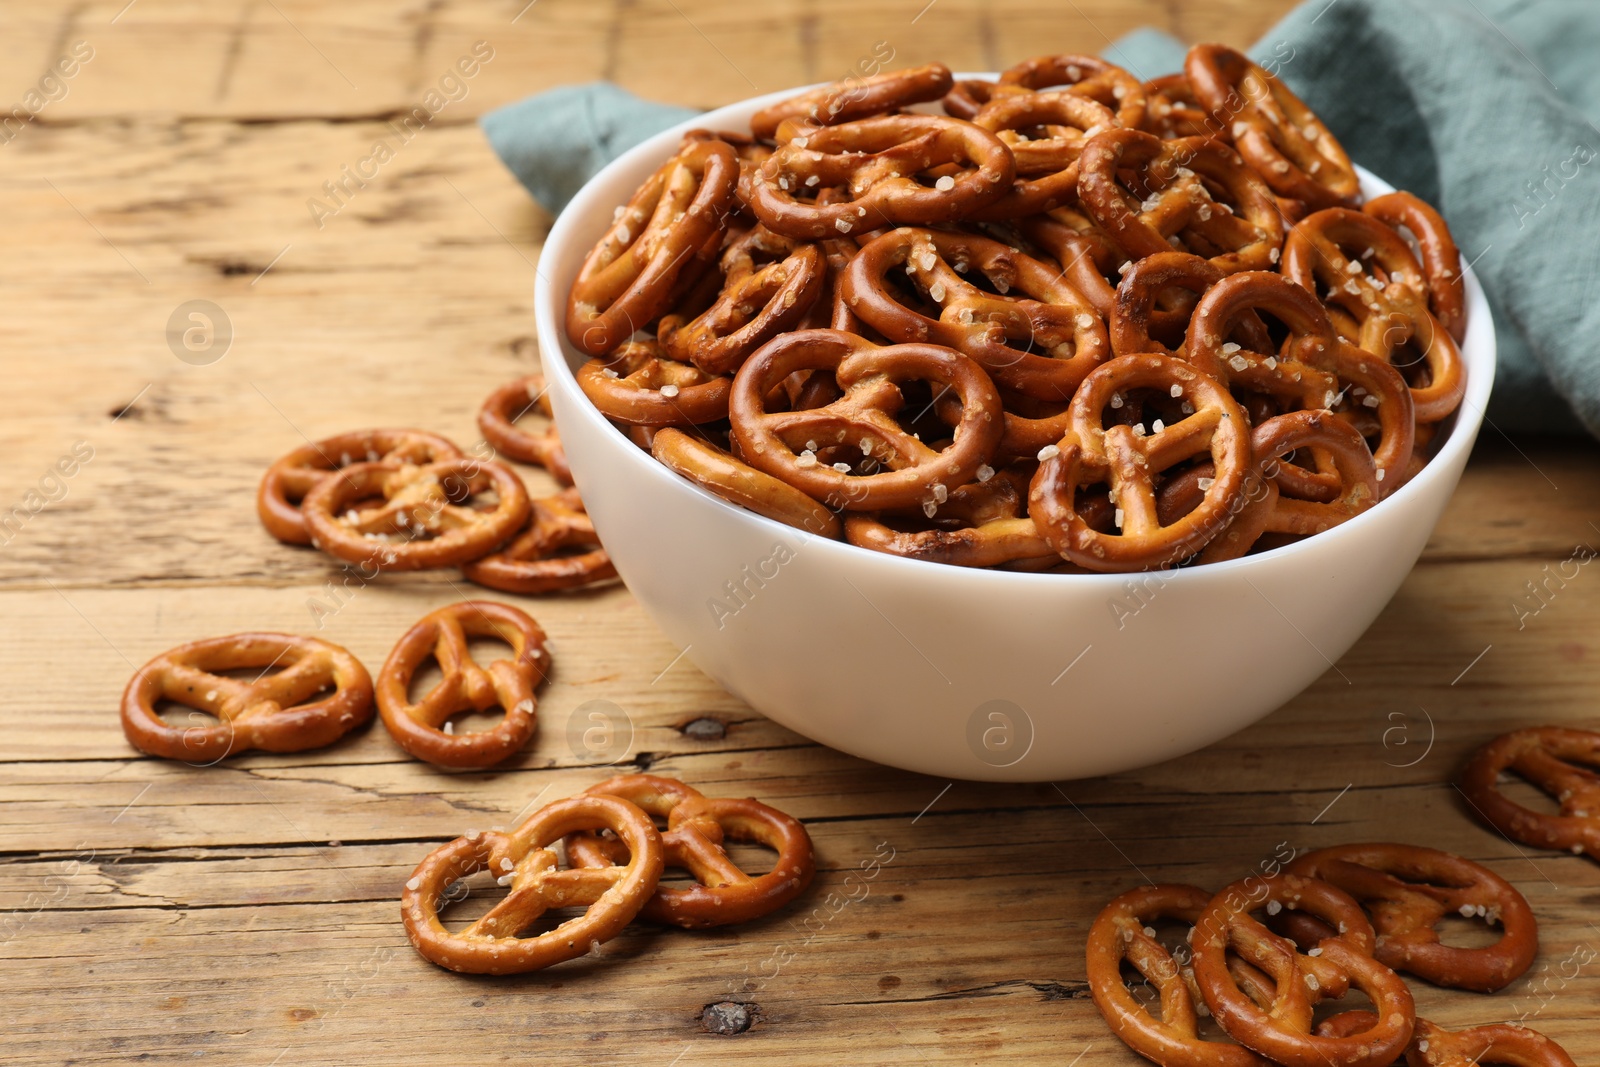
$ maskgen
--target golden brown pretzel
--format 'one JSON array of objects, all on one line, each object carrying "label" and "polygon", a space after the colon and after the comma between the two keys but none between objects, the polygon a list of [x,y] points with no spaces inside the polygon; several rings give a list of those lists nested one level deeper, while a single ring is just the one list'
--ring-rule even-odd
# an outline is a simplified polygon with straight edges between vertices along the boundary
[{"label": "golden brown pretzel", "polygon": [[999,86],[1016,86],[1038,91],[1059,87],[1097,102],[1114,111],[1121,125],[1131,128],[1139,127],[1145,116],[1146,98],[1140,81],[1122,68],[1091,55],[1066,54],[1032,58],[1001,72]]},{"label": "golden brown pretzel", "polygon": [[717,239],[735,202],[740,167],[733,148],[720,140],[690,140],[619,209],[616,220],[585,260],[572,287],[565,322],[567,337],[576,347],[594,357],[610,353],[669,307],[677,282],[704,246]]},{"label": "golden brown pretzel", "polygon": [[[135,747],[152,755],[199,764],[212,764],[231,754],[253,749],[276,752],[295,752],[329,745],[372,717],[373,687],[366,669],[343,647],[313,638],[279,633],[244,633],[186,643],[159,655],[137,671],[126,686],[120,709],[124,734]],[[155,704],[163,699],[200,710],[217,723],[181,728],[167,724],[156,713]],[[240,670],[260,670],[256,679],[246,682],[223,673]]]},{"label": "golden brown pretzel", "polygon": [[954,489],[945,505],[924,506],[920,522],[890,515],[849,515],[845,521],[845,537],[853,544],[894,555],[962,566],[994,566],[1029,561],[1060,559],[1025,511],[1030,472],[1010,467],[997,472],[980,470],[979,481]]},{"label": "golden brown pretzel", "polygon": [[1430,291],[1420,264],[1399,234],[1376,218],[1362,212],[1336,208],[1318,212],[1297,223],[1286,240],[1282,262],[1284,276],[1315,293],[1324,289],[1329,303],[1345,312],[1358,326],[1358,337],[1351,339],[1364,350],[1391,361],[1398,346],[1412,340],[1424,350],[1430,381],[1411,390],[1418,421],[1437,422],[1455,410],[1465,392],[1465,367],[1455,340],[1429,310]]},{"label": "golden brown pretzel", "polygon": [[[697,930],[749,921],[783,907],[806,889],[815,874],[814,850],[808,833],[797,819],[753,799],[708,798],[678,780],[645,774],[631,774],[610,779],[589,788],[584,795],[616,796],[633,803],[652,816],[667,819],[668,830],[661,836],[666,867],[688,870],[697,883],[687,887],[659,887],[639,914],[649,920]],[[568,854],[575,865],[604,868],[626,860],[628,853],[620,842],[591,833],[577,833],[566,838]],[[728,839],[756,842],[779,853],[770,872],[750,877],[729,857],[722,844]]]},{"label": "golden brown pretzel", "polygon": [[[1565,1067],[1578,1067],[1563,1048],[1546,1036],[1519,1024],[1489,1024],[1458,1031],[1447,1030],[1425,1019],[1418,1018],[1412,1039],[1405,1052],[1407,1067]],[[1369,1029],[1376,1017],[1365,1011],[1351,1011],[1332,1016],[1319,1025],[1318,1033],[1334,1037],[1351,1036]]]},{"label": "golden brown pretzel", "polygon": [[[969,481],[992,456],[1003,431],[1000,399],[983,368],[957,351],[931,344],[904,344],[881,347],[852,334],[829,330],[813,330],[783,335],[755,353],[736,376],[730,402],[731,435],[746,463],[784,481],[832,507],[852,511],[918,507]],[[951,390],[963,407],[950,444],[941,450],[921,442],[893,419],[905,403],[900,384],[914,379]],[[798,370],[829,369],[844,392],[843,398],[822,407],[800,411],[768,412],[765,399],[774,387]],[[819,452],[839,446],[853,458],[837,460],[843,471],[818,459]]]},{"label": "golden brown pretzel", "polygon": [[672,428],[663,428],[654,435],[650,450],[663,464],[723,499],[767,517],[830,539],[838,539],[840,532],[840,522],[833,512],[790,484],[745,464],[721,449]]},{"label": "golden brown pretzel", "polygon": [[[1117,1037],[1140,1055],[1163,1067],[1266,1067],[1265,1061],[1244,1047],[1198,1037],[1200,1012],[1209,1012],[1185,979],[1186,960],[1178,961],[1149,931],[1158,920],[1177,920],[1194,925],[1212,897],[1194,886],[1175,884],[1141,886],[1115,897],[1099,914],[1088,932],[1086,958],[1087,981],[1094,1003]],[[1159,996],[1160,1018],[1155,1018],[1129,991],[1120,968],[1126,960]]]},{"label": "golden brown pretzel", "polygon": [[[1110,109],[1074,91],[1034,92],[998,97],[983,107],[972,119],[973,123],[996,134],[1011,147],[1018,178],[1003,198],[969,216],[974,220],[1000,220],[1020,218],[1077,202],[1078,159],[1085,141],[1103,130],[1122,125]],[[1029,137],[1028,132],[1042,130],[1046,136]]]},{"label": "golden brown pretzel", "polygon": [[[1188,253],[1173,251],[1149,256],[1134,262],[1124,274],[1116,292],[1115,306],[1110,321],[1110,341],[1114,354],[1119,356],[1152,352],[1182,358],[1183,345],[1173,349],[1156,337],[1157,333],[1182,337],[1194,309],[1193,304],[1185,312],[1163,311],[1157,308],[1158,298],[1171,289],[1183,289],[1199,298],[1227,276],[1207,260]],[[1232,329],[1241,335],[1243,346],[1256,351],[1270,351],[1272,343],[1264,325],[1252,312],[1238,315]]]},{"label": "golden brown pretzel", "polygon": [[[887,225],[922,225],[958,221],[1005,195],[1016,174],[1010,150],[996,135],[965,121],[929,115],[904,114],[863,119],[831,127],[808,129],[783,146],[762,166],[751,190],[751,209],[770,230],[787,236],[810,240],[868,232]],[[847,190],[849,198],[825,204],[805,194],[837,186]],[[917,174],[952,165],[958,169],[927,186],[917,180]]]},{"label": "golden brown pretzel", "polygon": [[1309,501],[1281,494],[1268,513],[1262,532],[1310,535],[1333,527],[1372,507],[1381,496],[1374,459],[1364,439],[1351,425],[1326,410],[1300,410],[1262,421],[1252,432],[1252,444],[1258,477],[1269,479],[1277,471],[1279,459],[1301,449],[1313,449],[1327,457],[1338,477],[1338,494],[1332,501]]},{"label": "golden brown pretzel", "polygon": [[1063,275],[1093,306],[1102,319],[1109,319],[1115,307],[1115,289],[1109,279],[1120,278],[1119,268],[1129,261],[1127,256],[1091,218],[1078,209],[1058,208],[1048,213],[1019,221],[1018,227],[1024,236],[1060,265]]},{"label": "golden brown pretzel", "polygon": [[[434,610],[411,627],[392,649],[379,675],[376,698],[382,720],[396,742],[411,755],[442,767],[481,768],[498,764],[521,750],[536,730],[536,689],[550,670],[545,633],[531,617],[515,607],[490,601],[463,601]],[[482,712],[497,706],[504,710],[504,719],[492,729],[458,734],[443,728],[452,716],[470,710]],[[485,670],[471,656],[468,637],[497,637],[512,646],[513,658],[495,660]],[[416,672],[432,658],[443,676],[437,685],[414,704],[408,693]]]},{"label": "golden brown pretzel", "polygon": [[[1258,467],[1248,476],[1240,499],[1220,533],[1209,542],[1195,558],[1195,562],[1203,564],[1236,559],[1248,554],[1267,530],[1281,495],[1276,482],[1261,478]],[[1163,524],[1170,524],[1197,507],[1204,497],[1204,489],[1214,477],[1214,464],[1204,463],[1190,467],[1163,483],[1157,495],[1158,516]]]},{"label": "golden brown pretzel", "polygon": [[616,570],[600,542],[576,489],[569,488],[551,497],[531,500],[528,527],[502,549],[462,565],[462,573],[468,580],[491,589],[527,595],[581,587],[616,577]]},{"label": "golden brown pretzel", "polygon": [[[1104,325],[1088,301],[1055,269],[998,241],[969,234],[901,227],[870,242],[851,262],[842,280],[845,302],[857,316],[896,343],[930,342],[953,348],[972,358],[1002,385],[1040,400],[1068,402],[1083,378],[1110,355]],[[891,286],[890,275],[906,279],[940,311],[936,319],[909,307]],[[967,278],[981,276],[1000,292],[986,292]]]},{"label": "golden brown pretzel", "polygon": [[[415,570],[457,565],[486,555],[510,538],[527,521],[530,500],[520,479],[509,467],[497,462],[458,458],[417,466],[388,462],[355,464],[320,481],[307,495],[301,505],[314,545],[333,556],[352,562],[372,563],[384,570]],[[472,499],[491,488],[498,499],[483,511],[469,505]]]},{"label": "golden brown pretzel", "polygon": [[[1325,1067],[1330,1062],[1346,1067],[1390,1067],[1411,1039],[1416,1016],[1411,994],[1399,976],[1372,957],[1374,933],[1356,901],[1330,884],[1285,873],[1239,881],[1214,897],[1197,920],[1192,940],[1195,980],[1219,1026],[1242,1045],[1285,1067]],[[1321,1001],[1342,999],[1353,988],[1367,995],[1378,1010],[1371,1026],[1350,1036],[1333,1037],[1313,1034],[1313,1011]],[[1306,911],[1338,931],[1301,955],[1290,941],[1271,932],[1250,914],[1259,908],[1271,915],[1286,909]],[[1249,993],[1261,996],[1265,988],[1246,989],[1229,967],[1230,951],[1270,980],[1271,994],[1261,1005]]]},{"label": "golden brown pretzel", "polygon": [[[435,849],[418,865],[401,895],[401,911],[408,938],[422,956],[443,967],[464,973],[505,974],[529,972],[596,951],[599,945],[616,936],[641,910],[654,892],[663,869],[664,851],[660,835],[644,811],[616,797],[581,795],[547,805],[509,833],[475,831]],[[486,868],[511,891],[485,915],[457,933],[446,930],[438,915],[442,903],[447,902],[457,881]],[[621,839],[630,854],[625,866],[561,869],[553,845],[567,834],[606,829]],[[549,909],[584,907],[585,913],[535,937],[518,936]]]},{"label": "golden brown pretzel", "polygon": [[[1218,534],[1236,508],[1251,461],[1249,426],[1243,411],[1221,384],[1180,361],[1152,354],[1119,357],[1101,366],[1086,379],[1071,404],[1071,428],[1054,450],[1046,449],[1030,489],[1030,513],[1044,536],[1063,557],[1090,570],[1111,572],[1161,568],[1195,553]],[[1162,523],[1157,511],[1154,480],[1162,472],[1201,453],[1209,453],[1216,471],[1200,505],[1171,524]],[[1136,389],[1160,390],[1194,409],[1171,426],[1116,425],[1103,429],[1105,414],[1115,397]],[[1077,510],[1075,492],[1079,486],[1107,481],[1119,511],[1117,534],[1095,531]]]},{"label": "golden brown pretzel", "polygon": [[553,418],[544,377],[536,374],[508,382],[494,390],[486,399],[477,416],[478,425],[486,440],[501,454],[513,460],[543,467],[561,484],[571,486],[573,481],[561,441],[553,422],[541,433],[533,433],[516,426],[516,421],[536,407],[548,420]]},{"label": "golden brown pretzel", "polygon": [[1238,51],[1218,44],[1194,45],[1186,57],[1184,73],[1195,95],[1209,111],[1218,129],[1227,130],[1236,148],[1277,194],[1306,202],[1313,209],[1358,203],[1361,185],[1345,150],[1308,107],[1277,78]]},{"label": "golden brown pretzel", "polygon": [[1428,283],[1430,307],[1434,315],[1458,343],[1465,339],[1465,286],[1460,254],[1448,227],[1440,212],[1410,192],[1398,191],[1374,198],[1363,205],[1362,210],[1393,228],[1410,230],[1417,243],[1417,249]]},{"label": "golden brown pretzel", "polygon": [[311,538],[299,505],[311,488],[330,473],[358,462],[393,461],[411,463],[424,463],[460,457],[461,452],[453,443],[439,435],[412,429],[377,429],[340,434],[296,449],[274,462],[263,477],[257,495],[257,512],[264,526],[277,540],[290,544],[311,544]]},{"label": "golden brown pretzel", "polygon": [[584,364],[575,375],[580,388],[602,413],[615,421],[642,426],[689,426],[726,419],[731,378],[723,375],[711,375],[690,364],[667,358],[656,341],[624,343],[609,360],[593,359]]},{"label": "golden brown pretzel", "polygon": [[[1086,142],[1079,160],[1079,198],[1088,213],[1133,260],[1173,250],[1169,238],[1178,237],[1185,250],[1203,254],[1224,273],[1268,269],[1277,261],[1284,230],[1281,212],[1269,189],[1231,148],[1203,137],[1164,141],[1136,129],[1118,129],[1103,132]],[[1132,174],[1135,186],[1124,187],[1122,174]],[[1214,199],[1212,187],[1225,194],[1226,200]]]},{"label": "golden brown pretzel", "polygon": [[[1304,854],[1287,866],[1290,873],[1329,882],[1357,899],[1370,917],[1376,933],[1375,957],[1390,968],[1415,974],[1437,985],[1489,993],[1503,988],[1528,970],[1538,950],[1537,922],[1525,898],[1511,884],[1483,866],[1449,853],[1424,847],[1385,843],[1341,845]],[[1441,944],[1436,924],[1447,915],[1475,916],[1504,930],[1498,942],[1470,948]],[[1297,912],[1285,916],[1285,930],[1300,943],[1310,945],[1332,933],[1326,926]]]},{"label": "golden brown pretzel", "polygon": [[[826,282],[826,263],[822,252],[816,244],[802,244],[780,236],[758,224],[730,243],[722,258],[723,287],[711,306],[691,319],[675,313],[663,316],[657,333],[662,349],[670,358],[691,363],[711,375],[734,372],[748,354],[779,333],[794,328],[818,300]],[[758,265],[757,256],[767,261]]]},{"label": "golden brown pretzel", "polygon": [[1188,137],[1210,137],[1230,144],[1226,130],[1216,130],[1207,111],[1199,102],[1186,77],[1179,72],[1147,81],[1142,87],[1146,98],[1146,110],[1144,119],[1139,128],[1165,140]]},{"label": "golden brown pretzel", "polygon": [[[1551,726],[1516,730],[1496,738],[1475,752],[1460,775],[1460,786],[1476,816],[1510,838],[1535,847],[1568,851],[1600,860],[1600,748],[1600,732]],[[1559,814],[1535,812],[1506,797],[1497,787],[1500,774],[1511,774],[1526,780],[1557,801]]]},{"label": "golden brown pretzel", "polygon": [[785,121],[812,126],[828,126],[897,110],[914,104],[939,100],[953,85],[951,72],[944,64],[934,63],[924,66],[883,73],[863,78],[848,78],[794,97],[758,111],[750,120],[752,135],[762,139],[772,139]]}]

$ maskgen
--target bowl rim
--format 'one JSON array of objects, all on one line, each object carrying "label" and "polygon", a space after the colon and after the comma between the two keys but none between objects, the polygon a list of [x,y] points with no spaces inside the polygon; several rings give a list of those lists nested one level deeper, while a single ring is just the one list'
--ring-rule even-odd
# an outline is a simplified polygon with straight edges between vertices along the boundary
[{"label": "bowl rim", "polygon": [[[589,402],[577,384],[570,360],[584,358],[567,340],[565,330],[566,292],[558,293],[548,271],[536,271],[534,305],[541,369],[547,380],[555,378],[584,402],[574,407],[606,433],[615,434],[641,473],[725,509],[734,521],[744,521],[772,535],[797,538],[805,547],[846,553],[839,562],[912,569],[906,577],[943,575],[952,582],[992,582],[1001,586],[1055,582],[1084,587],[1121,585],[1134,576],[1158,576],[1162,582],[1198,582],[1243,573],[1267,560],[1284,561],[1299,555],[1327,552],[1360,529],[1393,516],[1394,509],[1423,495],[1472,448],[1484,418],[1497,367],[1497,347],[1494,321],[1487,297],[1470,263],[1463,263],[1462,272],[1466,292],[1467,340],[1460,345],[1468,386],[1459,407],[1448,418],[1451,428],[1426,465],[1415,477],[1369,510],[1323,532],[1261,553],[1193,567],[1120,572],[1056,574],[956,566],[880,552],[811,533],[745,509],[697,486],[630,442]],[[600,203],[601,190],[615,181],[617,175],[646,161],[664,162],[688,130],[747,125],[750,113],[829,83],[818,82],[743,99],[679,122],[633,146],[590,177],[558,214],[538,255],[541,266],[552,249],[563,250],[591,213],[607,217],[631,192],[614,202]],[[1369,198],[1396,188],[1359,164],[1354,164]],[[993,72],[956,72],[955,79],[997,77]]]}]

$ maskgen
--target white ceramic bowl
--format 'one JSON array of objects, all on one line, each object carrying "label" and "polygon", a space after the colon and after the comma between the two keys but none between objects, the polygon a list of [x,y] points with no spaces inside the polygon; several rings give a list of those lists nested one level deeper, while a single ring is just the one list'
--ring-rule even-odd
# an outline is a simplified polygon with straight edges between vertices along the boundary
[{"label": "white ceramic bowl", "polygon": [[[586,254],[636,187],[672,153],[688,127],[745,130],[755,110],[798,92],[792,89],[719,109],[639,144],[593,178],[559,216],[543,249],[535,297],[538,335],[556,421],[589,513],[628,588],[686,657],[732,694],[788,728],[843,751],[884,764],[943,777],[1002,781],[1040,781],[1102,775],[1158,762],[1205,746],[1267,715],[1332,667],[1387,605],[1416,560],[1458,481],[1478,430],[1494,376],[1495,342],[1490,312],[1478,282],[1468,273],[1467,395],[1448,435],[1421,474],[1375,508],[1327,532],[1260,555],[1171,573],[1131,575],[1042,575],[970,569],[903,559],[816,537],[726,503],[670,471],[615,430],[579,390],[572,372],[584,359],[564,338],[563,320],[569,286]],[[1391,188],[1363,171],[1369,196]]]}]

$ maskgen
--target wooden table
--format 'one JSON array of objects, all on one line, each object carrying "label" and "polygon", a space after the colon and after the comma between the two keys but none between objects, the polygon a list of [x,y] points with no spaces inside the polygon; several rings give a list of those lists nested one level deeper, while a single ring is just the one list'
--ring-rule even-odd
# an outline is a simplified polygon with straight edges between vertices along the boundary
[{"label": "wooden table", "polygon": [[[1600,541],[1595,447],[1505,438],[1490,429],[1418,568],[1366,637],[1313,687],[1259,725],[1193,756],[1106,780],[1003,787],[934,780],[872,766],[809,743],[722,694],[667,643],[623,588],[527,602],[554,638],[557,668],[541,704],[542,733],[527,755],[495,773],[444,773],[405,758],[380,728],[317,753],[240,758],[203,770],[137,755],[121,737],[115,706],[130,670],[176,642],[251,628],[316,632],[310,601],[338,596],[320,631],[376,667],[411,620],[464,592],[445,574],[396,577],[330,594],[343,577],[324,557],[276,544],[256,524],[251,494],[265,464],[306,438],[372,425],[419,425],[474,443],[474,409],[491,387],[536,365],[529,295],[547,218],[497,163],[472,120],[485,109],[561,82],[608,76],[645,95],[700,106],[842,73],[884,40],[900,60],[989,69],[1044,50],[1094,50],[1138,23],[1249,43],[1289,6],[1285,1],[1005,0],[430,0],[408,4],[156,0],[11,3],[0,26],[9,101],[82,40],[93,55],[0,151],[8,208],[3,280],[8,411],[1,425],[0,506],[12,517],[0,555],[5,729],[0,735],[0,985],[7,993],[0,1056],[8,1064],[112,1062],[270,1064],[438,1062],[727,1063],[967,1063],[996,1052],[1026,1061],[1133,1063],[1095,1013],[1084,988],[1083,932],[1105,899],[1148,878],[1221,886],[1279,852],[1371,838],[1435,844],[1486,862],[1521,887],[1544,923],[1536,969],[1493,1001],[1417,987],[1423,1011],[1445,1025],[1524,1016],[1593,1063],[1600,996],[1600,870],[1582,857],[1527,853],[1470,820],[1448,779],[1468,747],[1513,724],[1595,721],[1600,584],[1588,568],[1534,600],[1529,590],[1581,546]],[[633,929],[592,959],[533,976],[492,980],[447,974],[412,953],[397,918],[399,884],[432,844],[589,785],[612,769],[578,763],[564,740],[573,709],[599,698],[622,707],[635,730],[627,765],[683,776],[715,794],[758,794],[809,822],[821,870],[804,901],[767,921],[709,934]],[[481,39],[494,56],[433,120],[319,226],[306,202],[358,161]],[[222,307],[234,335],[224,358],[196,365],[176,359],[164,333],[175,308],[194,299]],[[875,857],[886,861],[862,898],[844,902],[844,876]],[[77,450],[71,478],[46,473]]]}]

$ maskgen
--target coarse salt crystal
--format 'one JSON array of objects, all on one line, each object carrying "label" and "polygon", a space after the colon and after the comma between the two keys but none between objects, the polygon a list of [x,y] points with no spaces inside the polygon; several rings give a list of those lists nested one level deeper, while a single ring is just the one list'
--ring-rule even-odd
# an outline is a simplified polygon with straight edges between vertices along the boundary
[{"label": "coarse salt crystal", "polygon": [[851,469],[850,464],[843,462],[837,462],[832,465],[834,470],[843,473],[849,473]]},{"label": "coarse salt crystal", "polygon": [[1196,485],[1203,491],[1208,491],[1215,483],[1215,478],[1203,477],[1198,479]]},{"label": "coarse salt crystal", "polygon": [[1229,361],[1230,367],[1236,372],[1244,372],[1248,367],[1248,361],[1242,356],[1235,355]]},{"label": "coarse salt crystal", "polygon": [[850,232],[852,228],[852,223],[845,219],[839,219],[835,221],[835,226],[838,231],[846,233]]},{"label": "coarse salt crystal", "polygon": [[953,189],[955,185],[955,180],[953,176],[946,175],[939,178],[935,183],[936,190],[947,192]]},{"label": "coarse salt crystal", "polygon": [[1376,480],[1380,482],[1384,481],[1386,473],[1385,469],[1379,468],[1376,473]]},{"label": "coarse salt crystal", "polygon": [[443,732],[447,735],[454,735],[453,723],[446,721],[443,726]]},{"label": "coarse salt crystal", "polygon": [[933,500],[927,500],[921,505],[925,516],[931,519],[937,514],[938,506]]},{"label": "coarse salt crystal", "polygon": [[986,482],[995,475],[995,470],[986,464],[978,468],[975,475],[977,480],[981,483]]},{"label": "coarse salt crystal", "polygon": [[806,449],[797,459],[797,466],[803,469],[808,469],[818,465],[818,461],[814,453],[810,449]]},{"label": "coarse salt crystal", "polygon": [[1270,262],[1275,264],[1279,262],[1281,254],[1280,249],[1276,248],[1270,250],[1269,257]]},{"label": "coarse salt crystal", "polygon": [[934,483],[931,488],[934,500],[940,505],[947,501],[949,494],[948,488],[942,483]]},{"label": "coarse salt crystal", "polygon": [[1052,459],[1056,457],[1061,453],[1058,445],[1052,444],[1044,447],[1037,454],[1037,458],[1041,463]]},{"label": "coarse salt crystal", "polygon": [[1088,329],[1092,328],[1096,321],[1094,317],[1086,312],[1078,316],[1075,321],[1078,328],[1083,329]]},{"label": "coarse salt crystal", "polygon": [[1362,404],[1369,408],[1377,408],[1380,404],[1380,399],[1376,396],[1370,394],[1362,398]]},{"label": "coarse salt crystal", "polygon": [[1114,522],[1118,529],[1122,528],[1124,521],[1125,514],[1123,509],[1119,507],[1115,510]]},{"label": "coarse salt crystal", "polygon": [[1352,275],[1360,273],[1362,269],[1358,261],[1352,260],[1346,262],[1345,271]]},{"label": "coarse salt crystal", "polygon": [[942,284],[936,283],[929,288],[928,295],[935,302],[942,302],[947,294],[945,288]]},{"label": "coarse salt crystal", "polygon": [[1165,429],[1164,421],[1158,418],[1152,422],[1152,432],[1159,434]]},{"label": "coarse salt crystal", "polygon": [[408,890],[415,892],[421,887],[421,880],[417,877],[413,877],[406,882],[405,885]]},{"label": "coarse salt crystal", "polygon": [[863,205],[858,208],[858,217],[864,217],[866,214],[866,209]]},{"label": "coarse salt crystal", "polygon": [[1229,354],[1240,351],[1240,345],[1232,342],[1226,342],[1221,347],[1222,353]]},{"label": "coarse salt crystal", "polygon": [[1175,383],[1169,387],[1169,395],[1174,398],[1182,397],[1183,390],[1181,385]]},{"label": "coarse salt crystal", "polygon": [[791,143],[798,148],[807,148],[809,141],[808,137],[800,136],[792,139]]},{"label": "coarse salt crystal", "polygon": [[1273,900],[1268,902],[1266,909],[1268,915],[1274,916],[1278,914],[1282,911],[1282,905],[1279,901]]},{"label": "coarse salt crystal", "polygon": [[662,395],[670,398],[678,396],[680,392],[679,386],[672,384],[666,384],[660,390]]},{"label": "coarse salt crystal", "polygon": [[1124,402],[1123,398],[1120,393],[1114,393],[1111,398],[1110,405],[1113,409],[1119,409],[1123,406]]},{"label": "coarse salt crystal", "polygon": [[603,377],[604,376],[609,379],[617,379],[619,376],[618,372],[609,368],[602,368]]},{"label": "coarse salt crystal", "polygon": [[820,176],[813,174],[806,179],[804,184],[809,188],[817,186],[820,182]]}]

